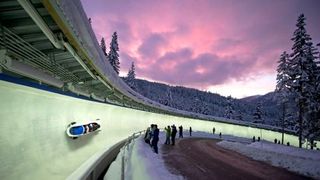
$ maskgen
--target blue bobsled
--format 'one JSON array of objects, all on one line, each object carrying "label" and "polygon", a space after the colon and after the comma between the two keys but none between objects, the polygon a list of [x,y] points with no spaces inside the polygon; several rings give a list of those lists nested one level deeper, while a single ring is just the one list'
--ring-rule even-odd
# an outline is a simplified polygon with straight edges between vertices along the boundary
[{"label": "blue bobsled", "polygon": [[68,125],[66,132],[68,136],[74,139],[75,139],[81,136],[89,134],[94,132],[99,131],[101,126],[99,122],[95,121],[92,121],[84,123],[79,123],[73,122]]}]

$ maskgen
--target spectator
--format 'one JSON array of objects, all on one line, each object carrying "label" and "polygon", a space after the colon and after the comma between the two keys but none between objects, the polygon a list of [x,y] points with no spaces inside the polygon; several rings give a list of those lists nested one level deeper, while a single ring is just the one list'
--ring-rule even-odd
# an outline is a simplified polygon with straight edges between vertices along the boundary
[{"label": "spectator", "polygon": [[212,130],[213,134],[215,134],[215,128],[214,126]]},{"label": "spectator", "polygon": [[144,139],[146,143],[150,144],[151,135],[150,132],[151,131],[149,126],[146,131]]},{"label": "spectator", "polygon": [[159,128],[158,130],[157,125],[152,126],[154,127],[152,142],[152,146],[154,150],[155,153],[158,154],[158,148],[159,134]]},{"label": "spectator", "polygon": [[183,127],[181,126],[179,126],[179,138],[183,138]]},{"label": "spectator", "polygon": [[151,129],[149,135],[150,133],[150,145],[152,148],[153,144],[152,146],[152,141],[154,133],[155,128],[155,124],[151,124]]},{"label": "spectator", "polygon": [[274,142],[275,143],[277,143],[277,139],[275,137]]},{"label": "spectator", "polygon": [[260,137],[259,136],[257,141],[259,142],[260,141]]},{"label": "spectator", "polygon": [[176,126],[174,125],[172,125],[171,130],[171,142],[174,147],[175,144],[175,138],[177,131]]},{"label": "spectator", "polygon": [[220,139],[222,135],[222,134],[220,131],[219,136]]},{"label": "spectator", "polygon": [[165,144],[170,144],[170,140],[171,130],[170,126],[167,126],[166,128],[165,126],[166,138]]},{"label": "spectator", "polygon": [[192,128],[190,126],[189,131],[189,135],[192,136]]},{"label": "spectator", "polygon": [[253,140],[251,141],[255,142],[255,136],[253,136]]}]

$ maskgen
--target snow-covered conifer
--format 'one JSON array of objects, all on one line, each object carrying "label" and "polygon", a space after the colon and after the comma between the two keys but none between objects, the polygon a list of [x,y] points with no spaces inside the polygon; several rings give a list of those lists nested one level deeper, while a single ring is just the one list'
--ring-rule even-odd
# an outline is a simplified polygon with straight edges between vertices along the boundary
[{"label": "snow-covered conifer", "polygon": [[[277,82],[276,89],[277,97],[281,100],[279,101],[278,101],[280,106],[282,106],[282,112],[280,116],[281,122],[281,123],[277,124],[282,127],[282,135],[284,132],[284,128],[290,128],[286,126],[292,126],[293,123],[296,123],[294,122],[288,122],[294,120],[292,117],[290,112],[295,110],[293,108],[289,108],[288,103],[290,97],[289,88],[290,84],[289,83],[289,68],[288,70],[289,55],[285,52],[283,52],[280,57],[280,60],[278,61],[277,76]],[[290,118],[287,117],[290,116]]]},{"label": "snow-covered conifer", "polygon": [[309,73],[310,85],[309,95],[308,93],[309,98],[307,110],[307,117],[306,128],[303,132],[303,134],[311,144],[311,148],[313,149],[315,139],[316,140],[320,140],[320,94],[319,90],[320,78],[319,79],[320,69],[318,55],[319,53],[316,48],[312,46],[312,43],[309,43],[307,50],[307,62],[309,65],[307,71]]},{"label": "snow-covered conifer", "polygon": [[312,136],[310,133],[310,124],[313,120],[310,115],[314,108],[313,100],[316,86],[315,85],[316,80],[315,76],[316,64],[315,65],[314,48],[312,44],[310,35],[306,33],[305,24],[305,18],[303,14],[299,16],[297,24],[296,23],[297,28],[294,32],[292,40],[294,44],[292,48],[291,59],[288,64],[289,72],[289,90],[294,96],[297,103],[298,109],[298,120],[297,127],[299,138],[299,147],[302,147],[302,144],[305,138],[308,138]]},{"label": "snow-covered conifer", "polygon": [[105,40],[103,37],[100,42],[100,46],[105,56],[107,57],[106,48]]},{"label": "snow-covered conifer", "polygon": [[233,103],[232,98],[233,97],[229,96],[227,98],[227,105],[225,111],[225,117],[229,119],[233,119],[234,117],[233,118],[234,114]]},{"label": "snow-covered conifer", "polygon": [[164,95],[160,100],[160,103],[165,105],[168,106],[172,107],[173,101],[172,97],[171,88],[172,87],[168,86]]},{"label": "snow-covered conifer", "polygon": [[278,61],[277,76],[277,81],[276,90],[279,94],[280,92],[281,101],[283,102],[287,102],[288,88],[289,84],[288,83],[289,78],[288,65],[289,55],[285,52],[284,51],[281,55],[280,60]]},{"label": "snow-covered conifer", "polygon": [[125,79],[125,80],[128,85],[129,86],[133,89],[135,89],[135,75],[136,77],[135,70],[135,66],[133,61],[129,70],[126,78]]},{"label": "snow-covered conifer", "polygon": [[256,107],[256,110],[253,115],[253,119],[254,119],[253,123],[263,123],[262,117],[261,104],[262,103],[258,103]]},{"label": "snow-covered conifer", "polygon": [[118,55],[119,48],[117,40],[117,34],[115,31],[112,36],[112,40],[110,44],[110,50],[108,54],[108,59],[111,65],[117,74],[119,74],[120,68],[119,53]]},{"label": "snow-covered conifer", "polygon": [[237,116],[237,120],[243,121],[243,115],[241,111],[239,111]]}]

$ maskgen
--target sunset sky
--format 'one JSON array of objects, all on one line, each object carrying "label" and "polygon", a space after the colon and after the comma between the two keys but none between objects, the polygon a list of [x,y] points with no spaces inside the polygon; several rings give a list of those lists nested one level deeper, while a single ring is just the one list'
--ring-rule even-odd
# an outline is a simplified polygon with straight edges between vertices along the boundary
[{"label": "sunset sky", "polygon": [[209,91],[227,96],[229,95],[239,98],[252,95],[263,94],[274,90],[276,83],[276,66],[280,55],[284,50],[291,52],[292,43],[290,39],[294,31],[297,18],[299,14],[304,13],[307,19],[307,31],[313,39],[314,43],[320,43],[320,0],[179,0],[81,0],[88,17],[92,18],[92,26],[99,42],[104,36],[108,50],[113,31],[118,32],[118,40],[120,51],[120,58],[121,76],[126,75],[131,62],[135,61],[137,78],[160,82],[172,85],[179,85]]}]

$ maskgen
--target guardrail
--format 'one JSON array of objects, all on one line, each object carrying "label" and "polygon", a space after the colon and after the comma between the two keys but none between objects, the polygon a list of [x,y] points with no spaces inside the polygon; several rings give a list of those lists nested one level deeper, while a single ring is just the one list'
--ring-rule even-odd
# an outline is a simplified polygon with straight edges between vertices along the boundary
[{"label": "guardrail", "polygon": [[[129,137],[128,137],[126,142],[124,146],[120,149],[127,149],[128,152],[129,150],[129,145],[132,141],[134,139],[141,135],[141,134],[145,132],[145,130],[141,131],[131,134],[133,135]],[[123,151],[121,162],[121,180],[124,180],[125,178],[125,152],[127,151],[123,150],[122,153]]]},{"label": "guardrail", "polygon": [[[132,135],[109,148],[107,148],[97,153],[90,158],[68,177],[65,179],[69,180],[73,180],[77,179],[82,180],[92,180],[103,179],[103,177],[107,170],[111,164],[116,158],[119,153],[121,148],[128,148],[128,146],[131,142],[145,131],[140,131],[138,132],[132,134]],[[124,180],[124,158],[122,164],[123,162],[122,169],[123,169],[121,177],[123,177]]]}]

